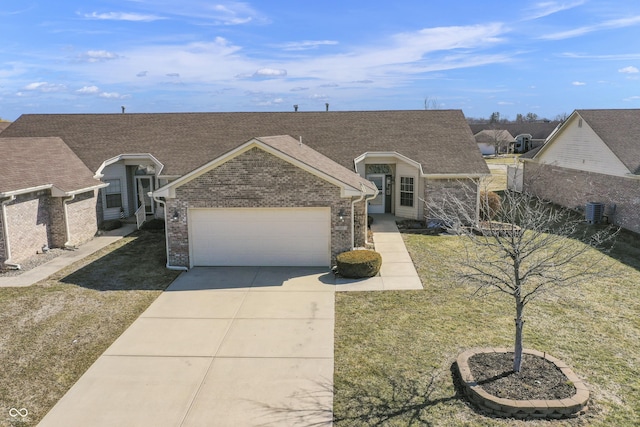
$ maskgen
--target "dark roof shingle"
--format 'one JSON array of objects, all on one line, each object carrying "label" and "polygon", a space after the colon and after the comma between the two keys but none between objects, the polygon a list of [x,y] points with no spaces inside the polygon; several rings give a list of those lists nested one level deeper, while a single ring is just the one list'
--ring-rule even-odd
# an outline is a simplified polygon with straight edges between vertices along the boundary
[{"label": "dark roof shingle", "polygon": [[94,178],[93,174],[60,138],[55,137],[41,138],[36,137],[32,138],[0,138],[0,150],[3,154],[0,158],[0,194],[15,192],[32,188],[52,186],[66,193],[92,188],[102,185],[100,181]]},{"label": "dark roof shingle", "polygon": [[394,151],[420,163],[425,174],[489,174],[488,170],[462,112],[458,110],[416,110],[408,111],[236,113],[88,114],[23,115],[4,131],[0,137],[21,136],[41,137],[54,136],[62,138],[83,162],[93,171],[97,171],[103,161],[121,154],[150,153],[165,165],[161,175],[182,176],[253,138],[266,135],[289,135],[297,139],[301,136],[303,143],[349,169],[354,170],[353,160],[366,152]]}]

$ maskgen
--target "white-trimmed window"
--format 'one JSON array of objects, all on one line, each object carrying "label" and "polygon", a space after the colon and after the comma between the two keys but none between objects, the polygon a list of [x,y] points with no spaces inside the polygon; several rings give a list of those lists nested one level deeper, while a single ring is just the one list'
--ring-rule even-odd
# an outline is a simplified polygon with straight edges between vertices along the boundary
[{"label": "white-trimmed window", "polygon": [[400,206],[414,207],[414,177],[400,177]]},{"label": "white-trimmed window", "polygon": [[105,188],[105,196],[106,208],[121,208],[123,205],[122,200],[122,196],[121,183],[120,179],[111,179],[104,181],[110,185]]}]

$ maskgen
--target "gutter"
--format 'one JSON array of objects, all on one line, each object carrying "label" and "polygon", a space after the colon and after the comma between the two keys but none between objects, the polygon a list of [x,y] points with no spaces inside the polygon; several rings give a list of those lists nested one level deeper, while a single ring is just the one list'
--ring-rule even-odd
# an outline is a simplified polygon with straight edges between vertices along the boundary
[{"label": "gutter", "polygon": [[71,234],[68,216],[68,208],[67,203],[73,201],[75,198],[76,194],[69,195],[69,197],[62,199],[64,219],[65,224],[66,240],[64,244],[64,249],[74,250],[78,248],[71,244]]},{"label": "gutter", "polygon": [[[363,191],[363,195],[364,201],[365,199],[365,216],[368,216],[368,201],[373,200],[378,195],[379,191],[375,186],[376,191],[374,194],[367,198],[365,198],[364,197],[365,192]],[[368,234],[366,231],[365,236],[365,245],[369,244],[368,239]],[[364,190],[364,186],[365,185],[361,184],[361,188]],[[368,218],[366,218],[367,223],[368,222]],[[353,213],[353,207],[352,209],[352,215]]]},{"label": "gutter", "polygon": [[[169,263],[169,235],[168,230],[165,230],[165,242],[167,262],[166,263],[166,268],[170,270],[181,271],[188,271],[188,268],[183,266],[174,266]],[[166,202],[160,199],[153,195],[153,192],[148,194],[158,203],[163,205],[165,228],[167,225],[167,213]]]},{"label": "gutter", "polygon": [[21,265],[10,261],[11,257],[7,218],[6,205],[14,201],[16,197],[12,195],[7,199],[3,200],[1,203],[2,219],[3,229],[3,233],[5,244],[5,261],[2,263],[8,268],[16,270],[21,270]]}]

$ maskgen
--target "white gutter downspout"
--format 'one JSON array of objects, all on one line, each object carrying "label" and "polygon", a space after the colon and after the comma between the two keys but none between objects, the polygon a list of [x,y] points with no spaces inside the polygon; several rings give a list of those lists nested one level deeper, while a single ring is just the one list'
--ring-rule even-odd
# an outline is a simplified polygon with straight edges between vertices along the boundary
[{"label": "white gutter downspout", "polygon": [[[355,249],[355,204],[361,202],[364,198],[366,193],[363,184],[361,184],[361,196],[357,199],[352,201],[351,206],[351,246],[352,250]],[[366,243],[366,233],[365,234],[365,245]],[[366,213],[366,208],[365,211]]]},{"label": "white gutter downspout", "polygon": [[[373,200],[378,195],[379,191],[376,186],[376,191],[371,197],[365,198],[366,193],[364,189],[364,185],[361,183],[361,188],[362,194],[359,200],[354,201],[352,205],[352,227],[355,228],[354,221],[354,207],[355,203],[363,200],[364,198],[365,204],[365,215],[368,216],[368,212],[367,205],[368,201]],[[368,232],[365,232],[365,245],[369,244],[368,239]],[[366,223],[368,223],[368,218],[365,218]],[[354,232],[352,232],[352,237],[354,236]],[[353,240],[352,245],[353,247]],[[366,225],[365,228],[366,230]]]},{"label": "white gutter downspout", "polygon": [[11,262],[11,254],[8,229],[8,225],[6,207],[7,204],[12,202],[16,199],[15,195],[11,195],[8,199],[1,201],[2,211],[2,215],[3,233],[5,245],[5,260],[3,264],[11,269],[20,270],[22,265]]},{"label": "white gutter downspout", "polygon": [[67,198],[62,199],[63,207],[63,211],[65,226],[66,237],[66,241],[63,248],[73,250],[78,249],[73,245],[71,243],[71,234],[69,222],[68,217],[68,211],[67,202],[73,201],[75,198],[75,193]]},{"label": "white gutter downspout", "polygon": [[[166,268],[170,270],[183,271],[188,271],[188,268],[183,266],[178,266],[170,265],[169,260],[169,235],[168,230],[165,230],[165,235],[166,257],[167,257]],[[167,225],[167,213],[166,202],[158,198],[151,193],[150,192],[151,197],[158,203],[163,205],[165,228]]]}]

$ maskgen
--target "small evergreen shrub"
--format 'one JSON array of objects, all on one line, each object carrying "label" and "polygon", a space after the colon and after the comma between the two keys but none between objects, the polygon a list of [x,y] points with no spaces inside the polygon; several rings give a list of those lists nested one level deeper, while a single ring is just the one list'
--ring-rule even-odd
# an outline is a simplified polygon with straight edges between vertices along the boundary
[{"label": "small evergreen shrub", "polygon": [[353,251],[344,252],[338,255],[336,259],[337,263],[337,271],[342,277],[353,278],[358,278],[373,277],[379,272],[382,262],[382,258],[380,254],[371,250],[351,250]]}]

